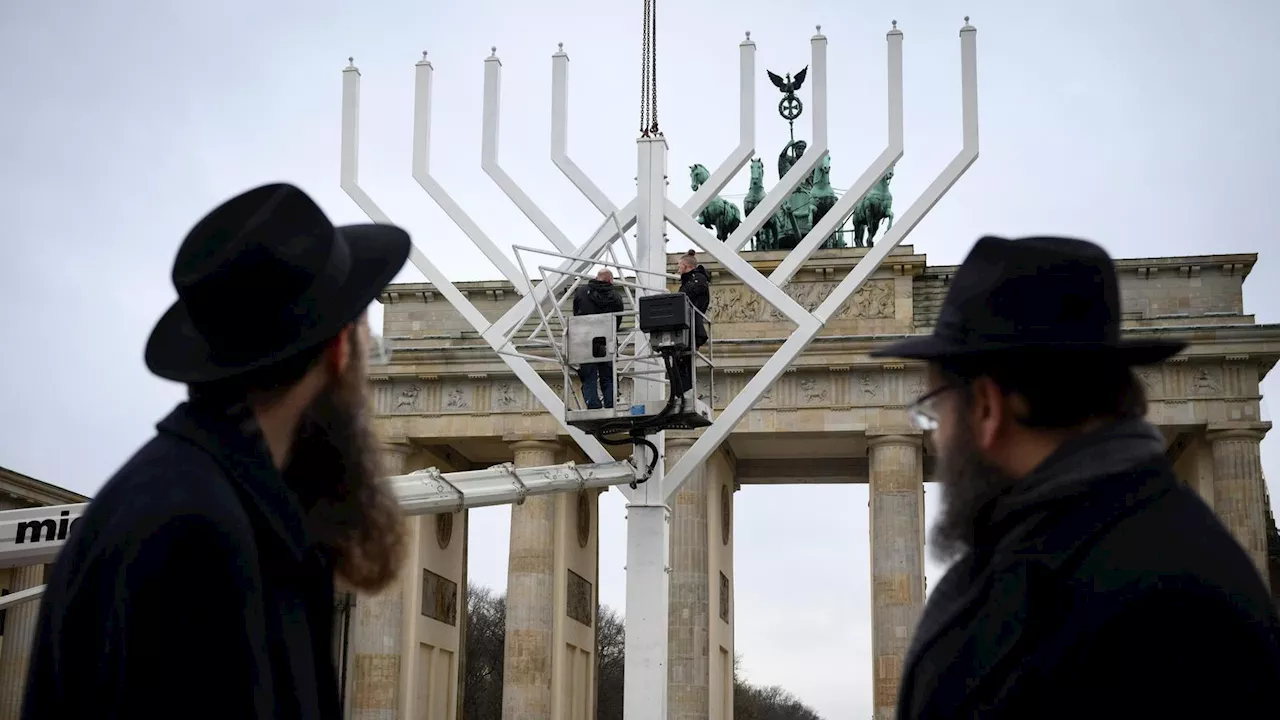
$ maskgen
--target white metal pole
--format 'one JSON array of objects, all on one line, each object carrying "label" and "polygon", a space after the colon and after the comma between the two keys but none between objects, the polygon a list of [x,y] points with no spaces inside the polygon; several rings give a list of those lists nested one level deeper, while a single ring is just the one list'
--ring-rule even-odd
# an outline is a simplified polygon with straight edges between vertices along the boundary
[{"label": "white metal pole", "polygon": [[[663,720],[667,717],[669,569],[669,509],[665,502],[663,458],[665,433],[648,436],[660,453],[650,479],[635,490],[623,489],[630,501],[627,508],[627,539],[624,710],[624,720]],[[648,288],[639,294],[665,293],[665,278],[654,273],[666,267],[665,220],[667,143],[661,135],[638,140],[637,265],[652,272],[639,274],[637,280]],[[665,386],[649,377],[638,374],[634,379],[634,403],[664,398]],[[649,449],[637,447],[634,461],[642,471],[652,459]],[[636,355],[649,355],[647,338],[638,335]]]}]

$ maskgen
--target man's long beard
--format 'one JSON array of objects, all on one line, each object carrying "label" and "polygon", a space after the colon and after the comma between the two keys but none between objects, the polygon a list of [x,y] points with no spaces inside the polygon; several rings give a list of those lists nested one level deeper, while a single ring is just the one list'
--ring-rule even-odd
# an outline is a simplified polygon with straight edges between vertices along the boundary
[{"label": "man's long beard", "polygon": [[989,504],[1014,484],[1014,480],[983,458],[975,443],[973,429],[967,426],[955,428],[950,446],[939,448],[937,474],[942,486],[942,507],[940,517],[934,525],[931,535],[932,553],[939,562],[950,562],[974,547],[981,516]]},{"label": "man's long beard", "polygon": [[284,477],[289,487],[296,492],[306,512],[311,532],[335,564],[336,574],[359,590],[377,592],[392,582],[399,571],[405,548],[404,518],[396,500],[384,480],[377,440],[369,422],[369,405],[362,364],[351,362],[346,373],[324,390],[304,413],[295,436]]}]

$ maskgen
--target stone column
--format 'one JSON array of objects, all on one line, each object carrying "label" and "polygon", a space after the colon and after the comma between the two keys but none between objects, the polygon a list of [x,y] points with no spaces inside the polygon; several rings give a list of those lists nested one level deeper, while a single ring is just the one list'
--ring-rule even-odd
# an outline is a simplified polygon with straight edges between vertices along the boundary
[{"label": "stone column", "polygon": [[1230,426],[1210,426],[1206,435],[1212,449],[1214,509],[1233,535],[1253,560],[1265,584],[1269,587],[1269,571],[1267,557],[1267,520],[1266,495],[1260,457],[1260,443],[1271,423],[1250,423]]},{"label": "stone column", "polygon": [[893,720],[906,652],[923,607],[924,595],[924,571],[922,534],[923,512],[922,442],[919,436],[900,434],[868,435],[870,474],[870,517],[872,585],[873,704],[875,720]]},{"label": "stone column", "polygon": [[[378,595],[361,594],[357,597],[352,622],[352,652],[354,657],[350,667],[349,716],[352,720],[397,720],[400,697],[401,662],[403,649],[404,582],[404,576]],[[384,445],[384,472],[392,476],[409,472],[408,460],[413,448],[407,444]]]},{"label": "stone column", "polygon": [[[503,720],[545,720],[552,717],[553,640],[555,616],[555,578],[554,539],[556,508],[555,495],[530,496],[521,504],[512,506],[504,664]],[[540,438],[509,438],[517,467],[534,467],[554,464],[559,445],[552,437]]]},{"label": "stone column", "polygon": [[[7,609],[3,641],[0,645],[0,720],[16,720],[20,718],[28,666],[38,620],[40,601],[35,599]],[[11,592],[17,592],[44,584],[44,565],[16,567],[11,572]]]},{"label": "stone column", "polygon": [[[676,493],[671,507],[669,612],[668,689],[668,720],[707,720],[709,712],[710,650],[709,643],[710,605],[708,527],[708,497],[705,465],[694,471]],[[668,467],[673,466],[694,442],[692,437],[668,437],[665,446],[665,462]]]}]

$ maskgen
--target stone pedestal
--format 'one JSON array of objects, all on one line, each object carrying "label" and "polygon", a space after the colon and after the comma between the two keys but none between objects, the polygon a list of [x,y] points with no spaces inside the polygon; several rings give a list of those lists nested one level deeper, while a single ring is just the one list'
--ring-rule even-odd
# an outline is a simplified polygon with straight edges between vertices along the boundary
[{"label": "stone pedestal", "polygon": [[870,527],[872,582],[873,706],[875,720],[893,720],[905,656],[924,603],[922,441],[916,434],[868,435],[870,495]]},{"label": "stone pedestal", "polygon": [[1269,571],[1267,559],[1267,521],[1266,494],[1260,457],[1260,443],[1270,423],[1252,423],[1230,426],[1210,426],[1206,436],[1212,448],[1213,468],[1214,509],[1253,561],[1264,581],[1269,587]]},{"label": "stone pedestal", "polygon": [[[40,601],[36,599],[8,608],[6,615],[3,642],[0,646],[0,720],[16,720],[20,719],[27,672],[39,614]],[[16,567],[11,572],[10,592],[16,592],[44,584],[44,565]]]},{"label": "stone pedestal", "polygon": [[[676,494],[671,506],[668,717],[672,720],[732,719],[733,709],[733,618],[732,505],[735,486],[732,463],[722,450],[691,475]],[[668,437],[666,441],[666,465],[672,466],[692,444],[694,438]]]}]

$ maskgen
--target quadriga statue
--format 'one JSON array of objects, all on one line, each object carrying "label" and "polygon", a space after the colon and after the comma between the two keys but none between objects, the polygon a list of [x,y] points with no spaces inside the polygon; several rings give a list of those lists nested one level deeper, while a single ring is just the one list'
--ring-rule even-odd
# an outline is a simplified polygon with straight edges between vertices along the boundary
[{"label": "quadriga statue", "polygon": [[[717,239],[723,242],[740,226],[741,218],[738,207],[720,196],[715,196],[695,220],[704,227],[715,229]],[[699,163],[690,166],[692,190],[697,191],[709,178],[710,174],[706,167]]]},{"label": "quadriga statue", "polygon": [[[892,196],[889,190],[889,184],[894,175],[894,169],[890,168],[878,182],[858,204],[851,218],[854,231],[854,247],[873,247],[875,236],[882,220],[887,220],[886,233],[892,226],[893,217],[892,206]],[[866,236],[864,246],[864,232]]]},{"label": "quadriga statue", "polygon": [[[831,163],[830,155],[827,155],[813,172],[813,179],[812,186],[809,192],[809,197],[813,205],[812,223],[815,227],[818,223],[837,202],[837,196],[830,183]],[[838,232],[833,232],[820,246],[827,249],[845,247]]]},{"label": "quadriga statue", "polygon": [[[766,195],[763,185],[764,169],[763,160],[754,157],[750,162],[750,184],[748,192],[744,200],[744,212],[749,217]],[[753,250],[766,250],[777,249],[777,225],[778,215],[775,214],[767,219],[757,232],[753,246]]]},{"label": "quadriga statue", "polygon": [[[806,178],[784,202],[774,219],[776,230],[776,249],[790,249],[795,247],[811,228],[813,224],[814,205],[810,193],[813,177]],[[801,139],[788,143],[780,154],[778,160],[779,180],[783,177],[807,149],[807,143]]]}]

